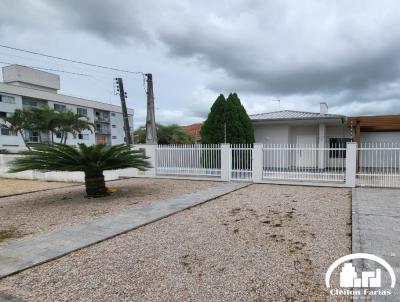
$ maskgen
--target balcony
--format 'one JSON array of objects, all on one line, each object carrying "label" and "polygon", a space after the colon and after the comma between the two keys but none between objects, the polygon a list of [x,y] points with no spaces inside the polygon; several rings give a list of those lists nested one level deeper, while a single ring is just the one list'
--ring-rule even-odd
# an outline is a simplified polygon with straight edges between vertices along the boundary
[{"label": "balcony", "polygon": [[110,135],[111,134],[111,130],[108,128],[100,127],[96,127],[95,129],[95,133],[100,134]]}]

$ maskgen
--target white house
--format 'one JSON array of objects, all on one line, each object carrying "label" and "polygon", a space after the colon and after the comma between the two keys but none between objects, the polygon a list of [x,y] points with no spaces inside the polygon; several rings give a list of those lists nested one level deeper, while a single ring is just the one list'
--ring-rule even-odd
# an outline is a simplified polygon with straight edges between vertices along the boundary
[{"label": "white house", "polygon": [[[92,133],[88,130],[81,133],[75,138],[70,134],[67,139],[67,144],[74,145],[81,143],[89,145],[97,143],[102,143],[114,145],[124,143],[125,137],[121,107],[96,101],[61,94],[57,93],[60,88],[60,77],[54,74],[19,65],[11,65],[2,68],[3,82],[0,82],[0,118],[10,115],[17,109],[26,109],[46,105],[58,111],[69,110],[79,114],[87,116],[88,120],[95,124],[95,131]],[[1,128],[0,137],[0,149],[6,149],[10,151],[16,151],[25,149],[25,145],[21,137],[5,128]],[[51,140],[50,133],[40,133],[36,131],[26,131],[26,137],[29,143],[33,144],[38,142],[41,135],[42,141]],[[133,129],[133,121],[134,109],[128,109],[128,113],[131,133]],[[53,139],[56,142],[61,139],[55,133]]]},{"label": "white house", "polygon": [[[348,117],[343,115],[329,114],[327,103],[321,103],[319,113],[286,110],[252,115],[250,117],[254,127],[256,142],[267,145],[268,150],[267,157],[263,162],[272,167],[302,167],[319,169],[332,168],[344,168],[346,142],[351,141],[357,142],[359,146],[364,143],[375,144],[380,147],[393,145],[400,146],[400,115]],[[358,167],[381,166],[394,158],[393,152],[385,150],[386,154],[380,154],[379,161],[370,159],[371,155],[358,157]]]},{"label": "white house", "polygon": [[326,103],[320,103],[320,113],[287,110],[251,115],[250,117],[254,126],[256,142],[266,144],[287,144],[316,145],[325,146],[331,144],[340,144],[349,139],[351,134],[349,128],[346,123],[346,117],[342,115],[328,114],[328,107]]}]

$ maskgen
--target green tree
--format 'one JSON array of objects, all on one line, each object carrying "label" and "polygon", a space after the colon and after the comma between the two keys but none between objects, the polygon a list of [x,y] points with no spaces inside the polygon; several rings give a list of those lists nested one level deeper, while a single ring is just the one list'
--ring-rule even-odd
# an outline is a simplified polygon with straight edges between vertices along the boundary
[{"label": "green tree", "polygon": [[[157,130],[158,144],[190,144],[194,142],[194,138],[184,129],[180,126],[176,124],[166,125],[168,126],[157,124]],[[134,139],[135,143],[146,143],[146,131],[145,126],[141,126],[141,127],[134,131]]]},{"label": "green tree", "polygon": [[3,118],[4,122],[0,126],[6,128],[15,133],[20,134],[27,148],[30,150],[30,148],[27,142],[25,135],[24,130],[30,129],[31,125],[30,124],[29,114],[25,111],[18,109],[16,109],[14,113],[10,116]]},{"label": "green tree", "polygon": [[250,119],[245,109],[242,105],[239,98],[236,93],[231,93],[226,100],[222,94],[218,97],[212,106],[207,118],[201,130],[202,143],[208,144],[227,143],[231,143],[250,144],[255,142],[254,134],[254,129]]},{"label": "green tree", "polygon": [[56,112],[52,123],[49,127],[54,127],[55,131],[61,134],[61,138],[60,142],[63,144],[66,144],[69,133],[75,138],[81,132],[85,130],[90,130],[88,131],[93,132],[94,128],[94,124],[88,121],[87,117],[76,114],[71,111],[64,111],[62,112]]},{"label": "green tree", "polygon": [[202,143],[206,144],[223,143],[225,142],[226,110],[226,100],[223,94],[220,94],[212,106],[209,114],[200,131]]},{"label": "green tree", "polygon": [[80,144],[76,147],[60,144],[46,145],[44,144],[33,147],[31,151],[22,152],[22,156],[11,162],[11,168],[9,172],[13,173],[28,170],[51,171],[82,171],[85,175],[85,182],[87,197],[99,197],[108,195],[105,184],[103,171],[110,170],[128,168],[136,168],[143,171],[151,166],[141,151],[135,150],[130,150],[126,145],[116,145],[112,146],[99,144],[99,145],[86,146],[85,144]]}]

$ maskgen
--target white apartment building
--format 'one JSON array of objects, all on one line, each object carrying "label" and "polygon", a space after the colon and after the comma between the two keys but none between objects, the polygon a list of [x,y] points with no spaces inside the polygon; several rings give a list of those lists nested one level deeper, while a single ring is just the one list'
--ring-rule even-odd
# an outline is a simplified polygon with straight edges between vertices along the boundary
[{"label": "white apartment building", "polygon": [[[17,109],[28,109],[34,107],[47,106],[58,111],[69,110],[76,113],[87,116],[88,120],[96,125],[93,134],[88,130],[82,132],[76,138],[69,134],[67,140],[67,144],[72,145],[83,143],[90,145],[98,143],[115,145],[124,143],[125,137],[123,122],[122,110],[120,106],[59,94],[60,84],[60,78],[58,75],[27,67],[19,65],[10,65],[2,68],[3,82],[0,82],[0,119],[10,115]],[[25,150],[25,145],[21,136],[11,132],[5,128],[0,128],[0,149],[5,149],[11,151]],[[28,143],[33,144],[41,141],[51,140],[50,133],[40,133],[37,131],[26,131],[25,135]],[[128,113],[131,133],[133,130],[133,121],[134,109],[128,109]],[[53,142],[59,142],[60,138],[57,134],[53,134]]]}]

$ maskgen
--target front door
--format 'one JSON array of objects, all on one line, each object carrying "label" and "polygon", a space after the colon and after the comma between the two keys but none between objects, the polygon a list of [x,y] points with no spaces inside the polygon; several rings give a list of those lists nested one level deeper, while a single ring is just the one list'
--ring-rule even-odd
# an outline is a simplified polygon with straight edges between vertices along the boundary
[{"label": "front door", "polygon": [[310,168],[314,168],[316,164],[317,153],[316,144],[316,136],[297,136],[297,147],[296,166],[299,167]]}]

